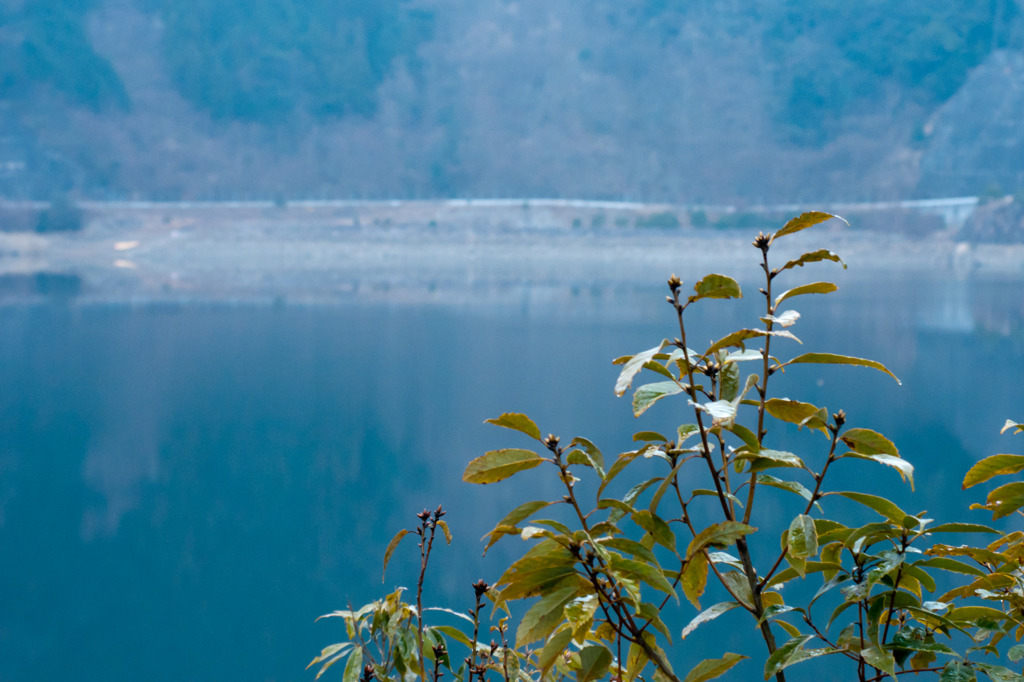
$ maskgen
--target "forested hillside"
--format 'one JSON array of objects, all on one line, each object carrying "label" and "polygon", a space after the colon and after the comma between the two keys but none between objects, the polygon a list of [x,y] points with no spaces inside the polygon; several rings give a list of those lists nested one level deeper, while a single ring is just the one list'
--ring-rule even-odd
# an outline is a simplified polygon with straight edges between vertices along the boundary
[{"label": "forested hillside", "polygon": [[[591,0],[247,0],[0,0],[0,197],[43,197],[58,193],[95,197],[220,198],[493,196],[566,196],[709,202],[738,202],[867,199],[1021,190],[1024,134],[1017,130],[1024,79],[1017,57],[1024,49],[1022,0],[865,0],[856,4],[837,0]],[[994,161],[988,153],[959,177],[942,169],[965,141],[959,113],[982,110],[1006,117]],[[998,61],[1002,77],[974,76]]]}]

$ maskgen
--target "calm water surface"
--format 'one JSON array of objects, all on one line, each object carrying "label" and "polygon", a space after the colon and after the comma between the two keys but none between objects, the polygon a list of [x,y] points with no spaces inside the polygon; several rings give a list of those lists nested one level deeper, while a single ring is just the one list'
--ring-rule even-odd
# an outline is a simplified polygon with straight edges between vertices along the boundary
[{"label": "calm water surface", "polygon": [[[315,308],[161,308],[46,306],[0,309],[0,680],[308,680],[304,667],[323,645],[344,638],[337,622],[312,622],[318,614],[369,600],[397,584],[414,585],[414,543],[408,543],[381,585],[380,561],[386,541],[421,509],[444,503],[457,541],[436,555],[430,593],[434,602],[470,606],[470,581],[494,579],[501,563],[521,549],[514,540],[481,559],[479,538],[515,503],[558,493],[539,476],[526,488],[504,485],[475,488],[459,481],[465,463],[485,450],[525,443],[482,421],[505,411],[528,411],[545,432],[591,437],[609,455],[628,449],[635,429],[673,430],[681,419],[670,405],[659,405],[637,422],[625,400],[614,399],[612,358],[647,348],[675,332],[660,287],[642,291],[578,290],[539,299],[524,291],[521,304],[492,309],[482,306],[358,305]],[[963,509],[959,482],[970,463],[990,453],[1024,451],[1024,440],[997,435],[1006,417],[1024,418],[1024,288],[1021,283],[974,280],[944,283],[895,278],[881,282],[849,281],[837,295],[792,301],[804,316],[794,329],[809,349],[864,355],[886,362],[904,381],[903,388],[872,370],[794,368],[779,378],[779,393],[847,410],[852,424],[875,428],[891,436],[919,469],[919,488],[912,498],[892,472],[851,467],[845,477],[879,480],[913,511]],[[739,324],[752,324],[751,307],[741,301],[695,311],[690,336],[709,340]]]}]

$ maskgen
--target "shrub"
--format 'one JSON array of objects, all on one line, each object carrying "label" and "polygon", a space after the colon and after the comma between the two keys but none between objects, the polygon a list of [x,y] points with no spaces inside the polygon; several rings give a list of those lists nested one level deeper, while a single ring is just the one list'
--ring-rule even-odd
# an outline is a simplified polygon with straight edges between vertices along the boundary
[{"label": "shrub", "polygon": [[[1024,658],[1024,645],[1003,646],[1024,634],[1024,532],[1003,534],[988,526],[965,522],[941,523],[907,512],[872,490],[873,477],[864,477],[868,490],[849,489],[850,478],[836,480],[835,463],[891,469],[913,487],[915,470],[887,437],[869,428],[849,425],[845,412],[774,395],[772,377],[782,370],[797,372],[826,364],[869,369],[897,377],[878,361],[824,352],[805,352],[784,360],[777,346],[792,341],[800,313],[782,306],[802,296],[830,294],[837,286],[822,280],[782,290],[780,281],[795,267],[842,260],[827,249],[811,251],[777,266],[768,259],[774,242],[836,216],[807,212],[753,241],[763,273],[763,311],[756,324],[735,330],[702,349],[690,344],[689,308],[743,296],[739,283],[715,273],[698,280],[689,293],[674,274],[667,282],[677,337],[616,361],[622,368],[614,389],[620,397],[632,389],[632,410],[637,417],[662,400],[677,400],[688,421],[668,435],[648,430],[633,435],[637,447],[609,461],[591,440],[547,435],[525,414],[507,413],[488,421],[531,441],[531,448],[499,448],[470,461],[462,478],[472,484],[492,484],[543,467],[561,489],[553,499],[526,501],[509,512],[486,537],[486,549],[513,535],[531,545],[493,584],[474,583],[475,602],[468,614],[422,608],[423,584],[438,528],[451,541],[443,510],[423,511],[415,528],[398,532],[385,551],[385,568],[402,539],[411,533],[419,538],[420,568],[415,604],[404,602],[402,589],[359,609],[329,613],[344,620],[350,641],[327,646],[309,665],[320,665],[318,675],[347,658],[344,680],[439,678],[447,674],[458,680],[659,680],[702,682],[735,671],[739,679],[785,679],[790,666],[825,655],[835,658],[836,678],[872,682],[928,672],[943,682],[976,679],[979,672],[996,681],[1024,680],[1023,675],[980,658],[1003,651],[1011,662]],[[709,621],[745,613],[763,641],[764,657],[754,672],[741,654],[719,651],[684,674],[676,671],[669,646],[676,640],[665,621],[666,609],[690,608],[694,609],[682,639]],[[965,488],[1024,470],[1024,456],[997,455],[978,462],[965,476]],[[1014,482],[992,489],[983,505],[998,520],[1024,506],[1024,483]],[[486,601],[502,612],[491,645],[480,642],[481,612]],[[806,441],[799,454],[778,448],[779,434],[796,426]],[[423,624],[426,613],[442,612],[462,619],[466,628]],[[512,629],[512,608],[531,598]],[[781,589],[806,580],[814,591]],[[983,544],[961,544],[963,537],[986,537]],[[1004,430],[1024,431],[1024,425],[1008,421]],[[779,537],[779,542],[755,542],[758,537]]]},{"label": "shrub", "polygon": [[654,213],[646,216],[637,217],[636,222],[636,227],[647,228],[673,229],[680,227],[680,222],[676,214],[668,211]]},{"label": "shrub", "polygon": [[81,230],[85,224],[82,211],[75,203],[65,198],[61,198],[51,202],[49,208],[40,213],[35,231],[39,233],[77,231]]}]

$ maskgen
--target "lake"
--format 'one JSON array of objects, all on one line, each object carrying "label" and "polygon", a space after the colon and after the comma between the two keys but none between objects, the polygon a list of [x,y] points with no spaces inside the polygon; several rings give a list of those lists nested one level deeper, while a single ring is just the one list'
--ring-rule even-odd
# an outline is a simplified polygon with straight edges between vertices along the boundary
[{"label": "lake", "polygon": [[[659,271],[649,287],[578,286],[554,293],[525,289],[495,305],[385,302],[308,306],[75,305],[74,299],[0,308],[0,673],[1,680],[310,680],[304,665],[325,645],[344,638],[338,621],[313,622],[321,613],[363,603],[398,585],[414,586],[418,559],[413,541],[400,548],[382,586],[381,559],[386,542],[422,508],[444,504],[456,542],[436,550],[428,592],[432,603],[469,608],[475,579],[494,580],[502,564],[521,552],[521,541],[510,538],[482,559],[480,537],[517,503],[559,493],[543,476],[479,488],[460,482],[465,462],[489,449],[526,444],[509,432],[481,423],[507,410],[530,413],[544,433],[588,436],[609,455],[629,449],[634,430],[675,430],[679,405],[660,404],[637,421],[626,400],[613,397],[613,358],[648,348],[676,333]],[[991,278],[853,277],[835,267],[814,274],[841,282],[838,294],[792,300],[803,317],[793,329],[808,349],[860,355],[885,362],[905,384],[868,369],[795,367],[778,377],[779,394],[846,409],[851,423],[887,433],[918,468],[918,490],[912,497],[892,471],[850,467],[849,477],[880,481],[910,509],[958,515],[974,497],[960,493],[959,482],[970,463],[995,452],[1021,452],[1024,441],[997,433],[1006,418],[1024,419],[1024,299],[1021,280]],[[693,311],[689,338],[708,340],[757,316],[752,287],[746,301],[706,305]]]}]

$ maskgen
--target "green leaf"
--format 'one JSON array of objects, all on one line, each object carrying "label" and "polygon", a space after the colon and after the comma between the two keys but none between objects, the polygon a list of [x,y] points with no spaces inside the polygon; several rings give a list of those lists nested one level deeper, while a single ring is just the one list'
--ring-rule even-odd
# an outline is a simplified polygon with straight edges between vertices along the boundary
[{"label": "green leaf", "polygon": [[868,664],[887,673],[895,680],[895,673],[896,663],[892,652],[872,645],[861,650],[861,655]]},{"label": "green leaf", "polygon": [[487,545],[484,549],[484,553],[502,537],[520,532],[515,526],[520,522],[528,518],[538,511],[548,506],[553,503],[543,501],[532,501],[520,505],[510,512],[497,524],[495,528],[481,539],[488,539]]},{"label": "green leaf", "polygon": [[894,639],[894,644],[887,645],[886,648],[891,649],[902,649],[915,651],[939,653],[960,658],[959,654],[948,646],[937,642],[930,642],[900,638],[898,634]]},{"label": "green leaf", "polygon": [[613,657],[610,651],[602,645],[591,645],[583,648],[579,653],[580,669],[576,671],[576,682],[589,682],[603,677],[612,663]]},{"label": "green leaf", "polygon": [[663,435],[657,432],[649,431],[641,431],[643,432],[638,432],[633,435],[633,442],[645,442],[664,443],[669,440]]},{"label": "green leaf", "polygon": [[667,340],[662,342],[659,346],[647,350],[631,357],[625,363],[616,382],[614,391],[616,396],[622,396],[631,385],[633,379],[641,370],[645,364],[654,358],[669,343]]},{"label": "green leaf", "polygon": [[435,630],[460,643],[472,651],[472,642],[467,635],[457,628],[449,625],[438,625],[430,627],[431,630]]},{"label": "green leaf", "polygon": [[382,584],[385,579],[386,569],[393,553],[400,542],[409,531],[404,529],[396,534],[389,543],[386,549],[384,556],[382,576]]},{"label": "green leaf", "polygon": [[1004,667],[991,664],[976,662],[975,667],[983,672],[994,682],[1024,682],[1024,676]]},{"label": "green leaf", "polygon": [[740,392],[740,369],[738,364],[734,363],[723,363],[719,375],[719,399],[732,401]]},{"label": "green leaf", "polygon": [[731,653],[726,653],[721,659],[706,659],[693,668],[684,679],[683,682],[705,682],[719,677],[729,670],[739,662],[749,657]]},{"label": "green leaf", "polygon": [[908,515],[896,505],[887,499],[878,496],[857,492],[847,491],[845,492],[838,492],[826,493],[826,495],[840,495],[870,508],[891,521],[897,525],[901,525],[904,517]]},{"label": "green leaf", "polygon": [[756,531],[754,527],[736,521],[725,521],[710,526],[706,528],[693,538],[688,547],[686,557],[689,558],[709,547],[722,549],[734,543],[740,538]]},{"label": "green leaf", "polygon": [[331,645],[323,649],[320,655],[315,658],[307,665],[306,670],[318,663],[323,663],[317,674],[315,679],[319,679],[331,666],[348,656],[354,644],[350,642],[345,642]]},{"label": "green leaf", "polygon": [[815,556],[818,551],[818,539],[813,519],[809,516],[801,514],[794,518],[790,525],[787,540],[788,549],[791,556],[801,558],[807,558]]},{"label": "green leaf", "polygon": [[826,261],[838,262],[846,269],[846,264],[838,255],[826,249],[823,249],[812,252],[805,253],[795,260],[790,260],[778,270],[781,271],[787,270],[798,266],[801,267],[808,263]]},{"label": "green leaf", "polygon": [[899,457],[899,453],[896,447],[888,438],[872,430],[861,428],[851,428],[842,434],[840,439],[852,450],[858,453],[869,455],[884,454]]},{"label": "green leaf", "polygon": [[544,460],[536,452],[520,449],[503,449],[489,452],[471,461],[463,474],[463,481],[470,483],[486,484],[503,480],[518,472],[536,467]]},{"label": "green leaf", "polygon": [[598,488],[599,497],[605,487],[635,459],[640,456],[650,448],[655,446],[648,444],[638,450],[620,454],[610,468]]},{"label": "green leaf", "polygon": [[1024,482],[1012,482],[999,487],[990,492],[987,498],[985,507],[993,511],[993,520],[1005,517],[1024,506]]},{"label": "green leaf", "polygon": [[706,357],[721,349],[731,347],[742,348],[744,341],[754,338],[760,338],[765,336],[764,330],[754,329],[741,329],[728,334],[712,344],[705,352],[704,357]]},{"label": "green leaf", "polygon": [[757,483],[784,490],[795,493],[810,502],[813,495],[811,491],[803,485],[798,482],[782,480],[770,475],[759,473],[756,477]]},{"label": "green leaf", "polygon": [[890,467],[896,470],[899,474],[904,482],[909,482],[912,491],[914,488],[914,483],[913,476],[914,468],[912,464],[906,460],[899,457],[885,454],[868,455],[857,452],[851,452],[846,454],[842,457],[873,461]]},{"label": "green leaf", "polygon": [[731,352],[727,355],[723,361],[723,364],[729,364],[747,361],[761,361],[763,357],[761,350],[750,349]]},{"label": "green leaf", "polygon": [[697,615],[682,631],[681,637],[684,639],[701,625],[715,619],[721,615],[733,609],[741,606],[740,602],[731,601],[716,604]]},{"label": "green leaf", "polygon": [[[361,648],[355,648],[350,656],[346,665],[343,677],[343,682],[358,682],[362,669],[363,653]],[[317,678],[323,673],[323,669],[318,673]]]},{"label": "green leaf", "polygon": [[724,299],[737,298],[743,298],[739,284],[733,278],[718,274],[708,274],[694,285],[694,289],[696,293],[688,298],[688,302],[691,303],[704,298]]},{"label": "green leaf", "polygon": [[706,588],[708,569],[708,559],[703,553],[687,558],[680,582],[681,587],[685,595],[695,608],[700,609],[699,600]]},{"label": "green leaf", "polygon": [[684,389],[682,385],[674,381],[666,381],[648,384],[638,387],[634,393],[632,404],[634,416],[638,417],[646,411],[655,403],[665,397],[681,393]]},{"label": "green leaf", "polygon": [[659,544],[674,552],[676,551],[675,544],[675,536],[671,529],[666,522],[656,515],[646,510],[635,511],[630,518],[639,526],[650,534],[653,539]]},{"label": "green leaf", "polygon": [[645,562],[628,559],[612,553],[609,570],[617,576],[624,576],[635,581],[643,581],[658,590],[675,597],[675,591],[659,567],[650,565]]},{"label": "green leaf", "polygon": [[756,451],[760,449],[757,437],[750,429],[740,424],[734,422],[726,427],[728,431],[740,438],[751,451]]},{"label": "green leaf", "polygon": [[735,461],[751,461],[750,471],[757,472],[772,468],[805,468],[803,461],[794,453],[768,449],[763,449],[756,452],[742,452],[735,456]]},{"label": "green leaf", "polygon": [[928,533],[951,532],[959,533],[974,532],[978,532],[999,534],[1000,532],[988,526],[979,524],[954,522],[950,523],[940,524],[926,529]]},{"label": "green leaf", "polygon": [[808,363],[819,364],[834,364],[858,366],[862,366],[872,368],[890,375],[900,385],[902,385],[899,379],[887,368],[883,364],[871,360],[848,356],[826,353],[807,353],[794,358],[783,365],[802,364]]},{"label": "green leaf", "polygon": [[504,413],[497,418],[487,419],[484,423],[492,424],[517,431],[525,434],[539,441],[543,441],[539,429],[536,425],[527,415],[519,413]]},{"label": "green leaf", "polygon": [[959,661],[950,661],[945,665],[939,678],[939,682],[976,682],[977,678],[975,672],[970,667]]},{"label": "green leaf", "polygon": [[567,625],[563,625],[551,635],[538,655],[537,666],[544,677],[566,650],[572,640],[572,629]]},{"label": "green leaf", "polygon": [[1017,473],[1024,470],[1024,456],[1008,454],[998,454],[981,460],[969,469],[963,480],[962,489],[966,489],[1000,475]]},{"label": "green leaf", "polygon": [[1024,658],[1024,644],[1017,644],[1009,649],[1006,654],[1007,659],[1013,662],[1018,662]]},{"label": "green leaf", "polygon": [[773,652],[766,661],[764,679],[767,680],[777,673],[789,666],[812,657],[802,648],[806,643],[814,639],[814,635],[801,635],[792,638]]},{"label": "green leaf", "polygon": [[658,560],[654,554],[649,548],[637,541],[623,537],[617,537],[613,538],[603,538],[597,541],[600,545],[629,554],[655,567],[659,566]]},{"label": "green leaf", "polygon": [[779,420],[818,430],[828,435],[826,424],[820,417],[823,409],[811,404],[793,400],[772,398],[765,402],[765,409],[771,416]]},{"label": "green leaf", "polygon": [[578,584],[557,589],[546,594],[527,611],[519,625],[516,635],[516,647],[521,647],[547,637],[563,619],[564,607],[580,594],[581,588]]},{"label": "green leaf", "polygon": [[787,222],[781,229],[771,236],[771,241],[783,236],[795,233],[834,218],[846,223],[844,219],[836,215],[823,212],[805,212]]},{"label": "green leaf", "polygon": [[[571,440],[570,447],[578,447],[582,448],[582,455],[585,461],[573,462],[566,462],[571,463],[580,463],[593,468],[598,474],[601,479],[605,479],[604,460],[603,455],[599,449],[590,441],[584,438],[578,437]],[[573,453],[569,453],[571,458]]]},{"label": "green leaf", "polygon": [[835,291],[839,288],[833,283],[827,282],[816,282],[799,286],[792,289],[788,290],[777,296],[774,302],[774,307],[777,308],[782,301],[799,295],[814,294],[827,294]]},{"label": "green leaf", "polygon": [[600,601],[596,594],[590,594],[583,597],[576,598],[567,605],[564,610],[566,621],[572,626],[573,639],[579,644],[583,643],[593,622],[593,618],[599,605]]},{"label": "green leaf", "polygon": [[985,619],[999,622],[1007,618],[1007,614],[995,608],[983,606],[970,605],[968,606],[956,607],[952,609],[946,614],[946,618],[953,622],[963,624],[972,624],[981,619]]}]

